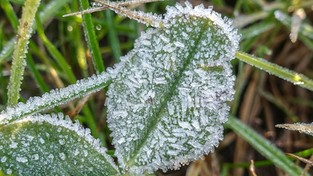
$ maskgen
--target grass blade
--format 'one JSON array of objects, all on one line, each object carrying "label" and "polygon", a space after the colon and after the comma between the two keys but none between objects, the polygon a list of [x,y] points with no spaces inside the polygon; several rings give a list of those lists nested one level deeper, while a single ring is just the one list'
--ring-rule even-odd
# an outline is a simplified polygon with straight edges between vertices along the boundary
[{"label": "grass blade", "polygon": [[[95,32],[95,29],[92,21],[91,14],[84,14],[83,17],[83,26],[86,40],[92,56],[94,66],[97,71],[97,73],[99,73],[105,70],[104,64],[102,58],[99,48],[99,47]],[[80,3],[82,10],[90,8],[88,0],[80,0]]]},{"label": "grass blade", "polygon": [[20,119],[32,114],[44,111],[45,110],[51,109],[56,106],[64,104],[76,98],[82,97],[92,93],[100,90],[108,86],[111,82],[110,76],[106,73],[101,73],[103,74],[93,76],[86,79],[80,80],[76,82],[76,84],[71,85],[67,87],[56,90],[52,90],[51,92],[45,94],[41,97],[33,97],[29,99],[26,103],[20,103],[14,107],[10,107],[3,111],[0,115],[0,124],[6,124],[13,121]]},{"label": "grass blade", "polygon": [[66,60],[63,56],[54,45],[53,43],[49,41],[44,32],[41,22],[39,18],[36,19],[37,27],[38,35],[39,35],[47,49],[52,56],[56,61],[62,70],[63,70],[67,77],[67,79],[70,83],[74,83],[76,82],[76,78],[72,70],[70,65],[68,64]]},{"label": "grass blade", "polygon": [[107,18],[106,18],[108,25],[109,41],[112,51],[112,53],[114,57],[116,63],[120,62],[121,51],[119,42],[115,27],[113,20],[113,12],[110,10],[106,10],[105,13]]},{"label": "grass blade", "polygon": [[313,91],[313,80],[303,75],[293,71],[287,69],[273,63],[271,63],[262,58],[258,58],[249,54],[242,52],[237,52],[235,56],[240,60],[258,68],[278,77],[290,82],[294,84],[307,89]]},{"label": "grass blade", "polygon": [[265,157],[272,162],[278,167],[285,171],[287,174],[292,175],[301,175],[302,171],[299,167],[294,164],[291,160],[272,144],[260,135],[258,134],[252,129],[238,120],[234,117],[229,117],[229,119],[227,123],[226,124],[227,127],[231,129],[237,134],[241,137],[247,142],[255,149]]},{"label": "grass blade", "polygon": [[[60,8],[65,7],[63,6],[72,0],[54,0],[56,1],[51,1],[50,3],[46,5],[44,10],[40,12],[40,18],[42,22],[45,22],[52,18],[60,9]],[[14,43],[16,40],[16,38],[14,36],[13,38],[9,40],[9,41],[0,53],[0,64],[4,62],[9,59],[13,51],[14,47]],[[36,29],[36,25],[34,25],[33,28]]]}]

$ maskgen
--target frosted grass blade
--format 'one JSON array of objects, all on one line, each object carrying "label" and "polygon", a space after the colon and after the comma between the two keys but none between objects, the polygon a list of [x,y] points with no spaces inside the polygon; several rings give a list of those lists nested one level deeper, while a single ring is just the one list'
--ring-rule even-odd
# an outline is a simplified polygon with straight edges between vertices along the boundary
[{"label": "frosted grass blade", "polygon": [[276,127],[280,128],[284,128],[288,130],[292,130],[307,134],[313,136],[313,123],[309,124],[301,123],[297,123],[293,124],[277,124]]},{"label": "frosted grass blade", "polygon": [[273,63],[271,63],[262,58],[258,58],[249,54],[242,52],[237,52],[235,57],[242,61],[258,68],[278,77],[290,82],[296,85],[307,89],[313,91],[313,80],[309,78],[304,75],[298,73],[287,69]]},{"label": "frosted grass blade", "polygon": [[48,93],[46,93],[40,97],[33,97],[29,99],[26,103],[20,103],[13,107],[9,107],[0,113],[0,124],[6,124],[13,121],[20,119],[29,115],[47,110],[66,103],[76,98],[82,97],[84,96],[100,90],[106,87],[110,84],[111,80],[110,76],[105,73],[101,73],[103,74],[93,76],[86,79],[80,80],[74,84],[64,88],[53,90]]}]

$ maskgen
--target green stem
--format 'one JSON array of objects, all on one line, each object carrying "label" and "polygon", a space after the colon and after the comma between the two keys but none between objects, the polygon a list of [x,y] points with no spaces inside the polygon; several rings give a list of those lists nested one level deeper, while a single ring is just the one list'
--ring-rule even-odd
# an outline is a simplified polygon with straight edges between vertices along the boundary
[{"label": "green stem", "polygon": [[26,64],[25,58],[28,49],[28,45],[32,30],[32,27],[38,7],[40,3],[40,0],[26,0],[23,9],[22,17],[19,25],[17,37],[17,42],[13,53],[12,62],[12,68],[8,91],[8,105],[11,106],[17,104],[20,96],[19,92],[20,92],[21,83],[23,79],[23,75]]},{"label": "green stem", "polygon": [[283,79],[301,87],[305,88],[309,90],[313,91],[313,80],[303,75],[280,66],[269,62],[264,59],[258,58],[249,54],[241,52],[237,52],[235,55],[238,59],[246,63],[256,67],[269,73]]}]

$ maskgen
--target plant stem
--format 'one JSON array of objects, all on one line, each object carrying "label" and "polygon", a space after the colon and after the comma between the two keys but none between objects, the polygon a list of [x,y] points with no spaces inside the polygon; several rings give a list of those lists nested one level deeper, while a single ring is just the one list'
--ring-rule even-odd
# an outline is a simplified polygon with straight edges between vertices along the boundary
[{"label": "plant stem", "polygon": [[17,104],[20,96],[19,94],[22,80],[23,80],[23,75],[26,64],[25,57],[28,49],[28,45],[32,30],[32,27],[38,7],[40,3],[40,0],[26,0],[23,9],[22,17],[19,25],[17,37],[17,42],[13,53],[12,62],[12,68],[10,80],[8,90],[8,105],[11,106]]}]

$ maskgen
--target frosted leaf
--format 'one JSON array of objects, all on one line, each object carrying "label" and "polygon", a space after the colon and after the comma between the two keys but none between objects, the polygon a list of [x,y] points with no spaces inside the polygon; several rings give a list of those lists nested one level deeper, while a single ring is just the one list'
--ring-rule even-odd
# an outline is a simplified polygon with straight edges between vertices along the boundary
[{"label": "frosted leaf", "polygon": [[108,108],[108,125],[112,131],[113,143],[116,148],[116,155],[121,166],[126,172],[130,172],[134,175],[146,172],[150,173],[158,169],[175,169],[212,151],[223,137],[223,125],[227,120],[229,109],[228,102],[233,99],[234,91],[233,87],[235,78],[232,73],[230,61],[234,58],[234,54],[237,50],[240,37],[232,26],[231,21],[222,17],[210,8],[206,9],[202,6],[193,7],[188,2],[185,7],[179,5],[167,8],[167,12],[162,21],[163,27],[155,29],[149,29],[137,39],[133,50],[125,56],[121,58],[121,62],[108,71],[112,77],[112,82],[109,87],[106,104]]},{"label": "frosted leaf", "polygon": [[301,123],[297,123],[293,124],[279,124],[275,126],[279,128],[284,128],[288,130],[292,130],[307,134],[313,136],[313,123],[309,124]]},{"label": "frosted leaf", "polygon": [[0,172],[16,175],[101,175],[107,175],[109,176],[118,174],[118,170],[110,156],[106,154],[106,149],[100,146],[99,141],[95,140],[78,122],[72,123],[68,116],[65,120],[62,114],[56,115],[44,115],[30,116],[7,124],[0,127],[0,145],[2,149],[0,151]]},{"label": "frosted leaf", "polygon": [[95,75],[91,77],[78,81],[74,84],[64,88],[58,89],[53,90],[48,93],[46,93],[40,97],[32,97],[25,103],[20,103],[13,107],[9,107],[3,111],[0,115],[0,124],[6,124],[13,121],[41,111],[47,110],[66,103],[76,98],[82,97],[102,89],[108,85],[111,79],[109,75],[105,73],[101,73],[100,75]]}]

